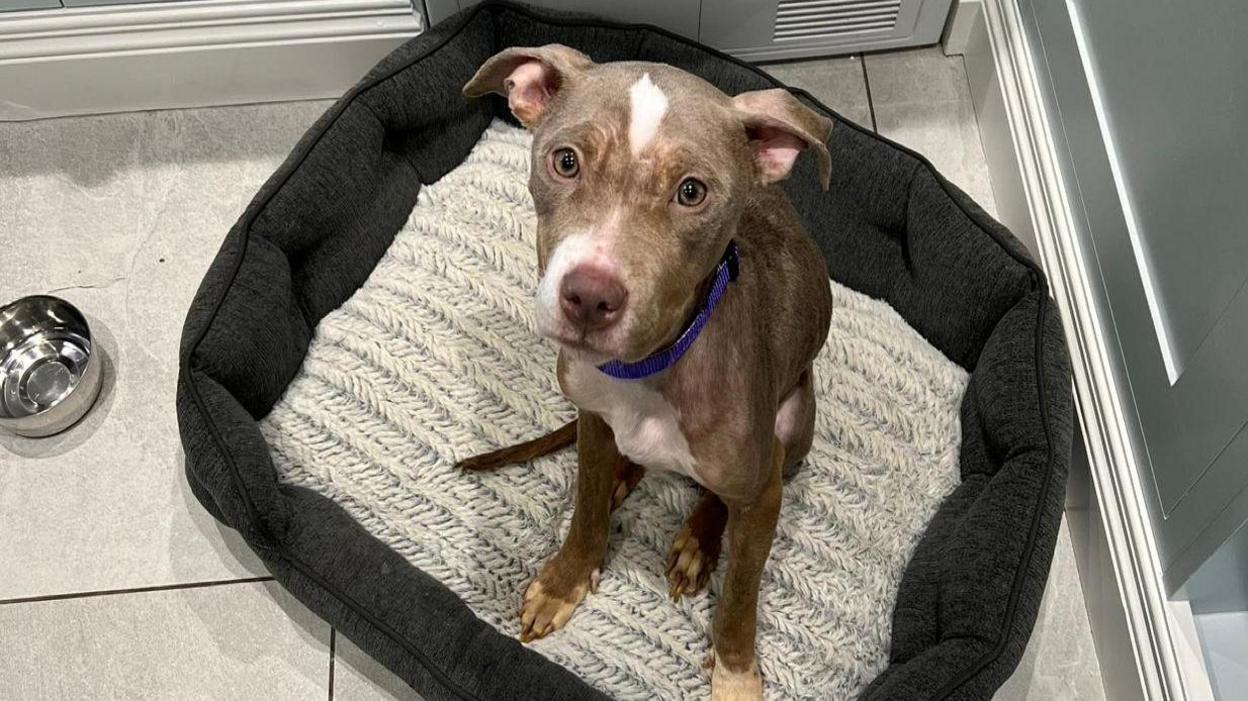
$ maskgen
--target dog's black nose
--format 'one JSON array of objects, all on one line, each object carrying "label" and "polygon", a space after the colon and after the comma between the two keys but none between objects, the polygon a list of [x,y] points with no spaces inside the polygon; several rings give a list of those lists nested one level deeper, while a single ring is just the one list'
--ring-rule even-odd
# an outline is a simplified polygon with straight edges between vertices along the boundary
[{"label": "dog's black nose", "polygon": [[587,330],[598,330],[611,326],[620,318],[627,300],[627,291],[615,276],[600,267],[589,265],[579,265],[565,274],[560,287],[561,307],[566,317],[575,325]]}]

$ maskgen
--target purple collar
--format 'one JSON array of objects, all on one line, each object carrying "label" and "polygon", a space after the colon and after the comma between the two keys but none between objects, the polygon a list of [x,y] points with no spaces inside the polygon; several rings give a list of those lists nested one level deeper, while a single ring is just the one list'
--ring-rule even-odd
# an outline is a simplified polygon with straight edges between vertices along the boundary
[{"label": "purple collar", "polygon": [[599,370],[613,378],[629,380],[640,380],[661,372],[675,365],[691,347],[705,327],[724,295],[730,282],[736,280],[739,270],[739,251],[735,240],[730,242],[715,272],[711,288],[704,304],[675,342],[639,361],[630,363],[614,360],[599,366]]}]

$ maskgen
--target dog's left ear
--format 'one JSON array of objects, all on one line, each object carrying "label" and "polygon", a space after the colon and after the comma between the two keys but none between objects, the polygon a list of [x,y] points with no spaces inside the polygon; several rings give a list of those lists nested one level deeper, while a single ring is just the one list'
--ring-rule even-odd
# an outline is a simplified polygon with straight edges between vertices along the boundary
[{"label": "dog's left ear", "polygon": [[817,156],[820,181],[824,191],[829,188],[831,163],[826,143],[833,127],[832,121],[804,105],[786,90],[779,88],[742,93],[732,99],[734,109],[740,116],[755,151],[756,169],[762,184],[774,183],[787,177],[801,151],[812,148]]},{"label": "dog's left ear", "polygon": [[512,113],[529,129],[536,127],[543,117],[552,97],[570,80],[594,65],[590,58],[577,50],[558,44],[552,44],[539,47],[514,47],[506,49],[487,60],[462,90],[466,97],[477,97],[493,92],[507,97]]}]

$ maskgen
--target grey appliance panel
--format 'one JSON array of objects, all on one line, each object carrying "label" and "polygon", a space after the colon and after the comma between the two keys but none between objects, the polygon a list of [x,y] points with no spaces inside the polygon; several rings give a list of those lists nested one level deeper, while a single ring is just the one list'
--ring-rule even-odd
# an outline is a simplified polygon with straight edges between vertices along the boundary
[{"label": "grey appliance panel", "polygon": [[[530,4],[561,10],[591,13],[617,21],[652,24],[665,28],[692,39],[698,39],[698,16],[700,7],[699,0],[629,0],[610,2],[602,0],[529,0]],[[425,0],[430,24],[436,23],[460,10],[477,4],[480,0]]]}]

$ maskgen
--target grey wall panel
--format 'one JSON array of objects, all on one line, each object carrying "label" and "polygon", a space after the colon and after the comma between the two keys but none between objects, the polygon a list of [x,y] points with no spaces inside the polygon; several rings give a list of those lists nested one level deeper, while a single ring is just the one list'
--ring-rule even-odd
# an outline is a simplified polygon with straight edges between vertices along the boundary
[{"label": "grey wall panel", "polygon": [[[670,30],[692,39],[698,39],[699,0],[527,0],[530,4],[560,10],[585,12],[620,21],[653,24]],[[478,0],[426,0],[429,23],[435,23],[459,10],[477,4]]]},{"label": "grey wall panel", "polygon": [[[527,0],[533,4],[553,8],[588,12],[617,20],[655,24],[748,60],[778,60],[900,48],[937,43],[949,15],[953,0],[740,0]],[[476,4],[477,0],[424,0],[430,23],[440,21],[461,9]]]},{"label": "grey wall panel", "polygon": [[1244,525],[1228,540],[1197,571],[1183,588],[1182,594],[1191,601],[1193,614],[1212,614],[1239,611],[1248,611],[1248,525]]},{"label": "grey wall panel", "polygon": [[1195,616],[1195,623],[1210,675],[1210,681],[1215,698],[1227,701],[1243,699],[1248,688],[1248,657],[1243,652],[1248,649],[1248,612],[1240,612],[1205,614]]},{"label": "grey wall panel", "polygon": [[131,4],[141,4],[161,2],[167,3],[172,2],[181,2],[186,0],[62,0],[65,7],[84,7],[108,5]]},{"label": "grey wall panel", "polygon": [[60,0],[0,0],[0,12],[57,8],[61,7]]},{"label": "grey wall panel", "polygon": [[702,0],[700,36],[702,42],[750,60],[773,60],[930,44],[938,42],[950,12],[951,0],[861,0],[857,2],[796,0]]}]

